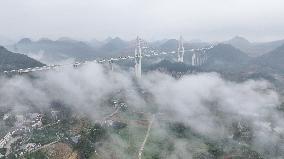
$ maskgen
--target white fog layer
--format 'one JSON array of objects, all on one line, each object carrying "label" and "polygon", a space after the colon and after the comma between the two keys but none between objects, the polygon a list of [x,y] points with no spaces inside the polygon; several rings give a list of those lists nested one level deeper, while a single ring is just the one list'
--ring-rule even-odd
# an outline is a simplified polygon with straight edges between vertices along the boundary
[{"label": "white fog layer", "polygon": [[[43,109],[48,107],[52,101],[62,101],[74,110],[86,114],[95,121],[103,117],[107,112],[101,104],[102,100],[107,98],[109,94],[123,90],[125,93],[126,103],[142,110],[148,107],[149,101],[145,101],[137,90],[137,86],[149,93],[153,99],[151,104],[157,106],[156,115],[157,120],[154,123],[155,127],[159,127],[159,119],[177,121],[183,122],[193,130],[211,139],[230,138],[232,133],[231,126],[235,121],[239,121],[251,124],[254,134],[251,143],[255,149],[262,153],[266,151],[275,151],[272,145],[283,144],[278,135],[284,133],[283,114],[275,110],[280,103],[278,95],[274,90],[274,86],[268,82],[263,80],[250,80],[240,83],[233,82],[222,79],[218,73],[203,73],[186,75],[179,79],[176,79],[166,74],[155,72],[144,74],[142,80],[135,82],[131,73],[119,70],[113,72],[105,70],[101,65],[95,64],[87,64],[78,69],[67,68],[57,71],[47,72],[39,75],[36,80],[29,79],[23,76],[17,76],[10,79],[1,78],[0,87],[0,105],[13,107],[13,111],[17,112],[21,112],[27,109],[31,105]],[[184,155],[190,154],[190,151],[184,149],[180,140],[176,140],[176,153],[180,155],[179,150]],[[162,126],[158,130],[154,130],[155,133],[161,134],[166,133]],[[116,138],[117,142],[119,142],[120,138]],[[178,158],[176,155],[171,158]]]}]

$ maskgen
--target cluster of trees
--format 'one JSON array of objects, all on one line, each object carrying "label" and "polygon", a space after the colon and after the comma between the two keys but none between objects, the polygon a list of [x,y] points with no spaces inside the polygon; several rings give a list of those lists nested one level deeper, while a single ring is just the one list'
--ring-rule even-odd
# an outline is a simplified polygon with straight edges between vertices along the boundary
[{"label": "cluster of trees", "polygon": [[99,124],[95,124],[94,126],[89,129],[85,129],[80,132],[80,138],[78,142],[74,147],[75,150],[79,150],[78,151],[83,158],[89,158],[94,153],[96,146],[95,148],[96,143],[101,141],[107,137],[107,130]]},{"label": "cluster of trees", "polygon": [[[175,122],[169,123],[169,129],[172,134],[177,138],[181,138],[185,140],[189,140],[193,138],[198,138],[202,140],[206,145],[207,149],[207,152],[202,152],[193,154],[194,159],[215,158],[230,158],[235,157],[241,159],[263,159],[262,155],[256,151],[252,149],[251,144],[253,137],[253,132],[251,126],[248,122],[242,121],[240,122],[236,122],[232,123],[233,139],[232,141],[227,141],[231,139],[215,140],[210,139],[210,137],[206,137],[194,132],[191,128],[180,122]],[[241,142],[245,144],[237,144]]]}]

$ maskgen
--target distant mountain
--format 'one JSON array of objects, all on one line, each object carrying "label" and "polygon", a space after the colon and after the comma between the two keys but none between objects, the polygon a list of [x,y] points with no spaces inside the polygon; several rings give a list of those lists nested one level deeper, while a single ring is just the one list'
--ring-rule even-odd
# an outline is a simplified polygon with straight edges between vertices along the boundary
[{"label": "distant mountain", "polygon": [[78,41],[68,37],[61,37],[60,39],[59,37],[57,41],[61,41],[65,42],[63,41],[68,42],[74,42],[74,43]]},{"label": "distant mountain", "polygon": [[238,36],[237,36],[232,39],[224,42],[225,44],[229,44],[241,50],[246,53],[250,56],[255,57],[260,56],[269,52],[275,49],[283,44],[284,44],[284,40],[273,41],[271,42],[253,43],[250,42],[246,39],[242,37]]},{"label": "distant mountain", "polygon": [[113,38],[109,36],[110,37],[108,37],[102,42],[106,43],[112,40],[113,40]]},{"label": "distant mountain", "polygon": [[[178,42],[179,44],[178,40],[174,39],[169,39],[171,40],[168,40],[160,45],[158,46],[162,49],[160,50],[167,51],[176,51],[178,48]],[[210,44],[205,42],[194,40],[195,41],[185,42],[184,43],[184,48],[187,49],[201,48],[204,47],[211,45]]]},{"label": "distant mountain", "polygon": [[125,55],[134,54],[135,45],[135,41],[133,42],[125,41],[118,37],[114,38],[109,38],[104,41],[92,40],[88,42],[77,41],[67,37],[63,37],[56,40],[52,40],[45,38],[43,38],[37,41],[33,41],[27,38],[22,39],[14,45],[9,47],[9,50],[25,54],[29,56],[45,63],[59,63],[63,61],[68,59],[85,60],[91,60],[95,58],[100,57],[118,56]]},{"label": "distant mountain", "polygon": [[173,51],[177,50],[178,46],[178,40],[174,39],[170,39],[168,40],[162,44],[161,43],[160,48],[164,51]]},{"label": "distant mountain", "polygon": [[160,40],[156,40],[151,42],[151,44],[155,46],[159,46],[168,41],[170,39],[164,39]]},{"label": "distant mountain", "polygon": [[187,49],[193,49],[207,47],[211,45],[210,43],[204,42],[185,42],[184,44],[184,48]]},{"label": "distant mountain", "polygon": [[252,44],[246,39],[242,37],[238,36],[237,36],[223,43],[229,44],[237,48],[242,50],[246,50],[250,48]]},{"label": "distant mountain", "polygon": [[104,46],[105,42],[94,39],[91,40],[87,43],[94,48],[96,49],[102,47],[103,44]]},{"label": "distant mountain", "polygon": [[32,40],[28,38],[24,38],[22,39],[17,43],[20,44],[31,44],[32,42]]},{"label": "distant mountain", "polygon": [[40,67],[45,65],[40,62],[35,60],[25,55],[16,53],[13,53],[9,51],[5,48],[1,46],[0,47],[0,71],[7,71],[17,69],[23,69],[31,67]]},{"label": "distant mountain", "polygon": [[46,61],[44,60],[50,61],[54,61],[67,59],[71,58],[76,59],[91,59],[95,57],[96,55],[96,50],[87,44],[83,42],[74,40],[67,38],[59,38],[61,39],[55,41],[48,39],[44,38],[37,41],[33,41],[30,39],[26,38],[21,40],[9,49],[12,51],[17,52],[29,55],[29,56],[34,57],[39,56],[39,60]]},{"label": "distant mountain", "polygon": [[276,69],[280,71],[284,72],[284,44],[274,50],[264,55],[263,55],[255,60],[256,63],[259,64],[264,67],[269,67],[273,69]]},{"label": "distant mountain", "polygon": [[219,44],[212,49],[208,50],[208,59],[206,63],[205,63],[203,67],[209,70],[226,71],[238,71],[242,68],[248,64],[251,58],[243,52],[239,50],[228,44]]},{"label": "distant mountain", "polygon": [[120,54],[129,47],[129,42],[123,40],[118,37],[117,37],[113,39],[109,39],[108,42],[107,42],[101,46],[98,50],[100,54],[100,55],[105,56],[116,55],[116,56]]}]

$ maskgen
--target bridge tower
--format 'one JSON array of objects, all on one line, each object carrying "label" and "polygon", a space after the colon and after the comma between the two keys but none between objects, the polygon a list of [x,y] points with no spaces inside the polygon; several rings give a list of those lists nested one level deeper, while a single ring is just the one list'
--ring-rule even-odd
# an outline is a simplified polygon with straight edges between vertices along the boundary
[{"label": "bridge tower", "polygon": [[181,63],[183,62],[184,52],[183,39],[181,35],[180,37],[178,47],[178,62],[182,62]]},{"label": "bridge tower", "polygon": [[135,52],[135,74],[137,79],[140,79],[142,75],[142,70],[141,66],[142,67],[141,63],[142,59],[142,51],[141,46],[140,39],[138,36],[137,38]]},{"label": "bridge tower", "polygon": [[112,58],[111,60],[107,61],[109,62],[110,70],[113,71],[114,71],[113,62]]},{"label": "bridge tower", "polygon": [[192,66],[196,66],[197,64],[197,56],[195,52],[194,52],[192,56]]}]

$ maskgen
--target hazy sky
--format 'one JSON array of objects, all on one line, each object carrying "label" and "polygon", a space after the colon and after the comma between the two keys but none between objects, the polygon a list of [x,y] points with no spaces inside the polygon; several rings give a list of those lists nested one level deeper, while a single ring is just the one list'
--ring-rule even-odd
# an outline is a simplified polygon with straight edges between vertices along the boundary
[{"label": "hazy sky", "polygon": [[109,36],[119,36],[125,39],[133,39],[138,34],[146,39],[173,38],[177,38],[181,33],[187,40],[193,39],[214,40],[224,40],[236,35],[244,36],[253,41],[263,41],[284,38],[284,0],[0,0],[0,36],[12,38],[31,37],[36,39],[42,37],[57,38],[63,36],[82,39],[93,39],[91,38],[103,39]]}]

